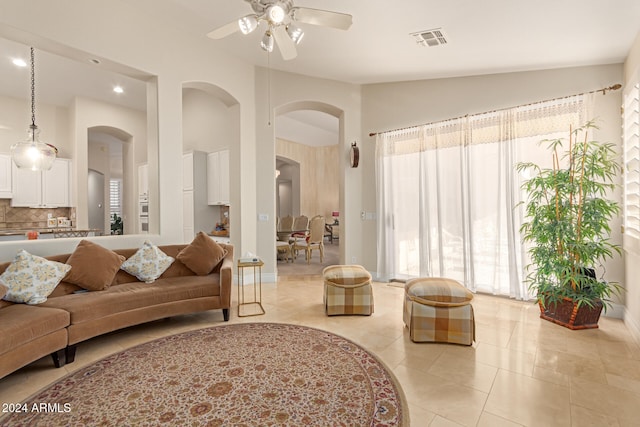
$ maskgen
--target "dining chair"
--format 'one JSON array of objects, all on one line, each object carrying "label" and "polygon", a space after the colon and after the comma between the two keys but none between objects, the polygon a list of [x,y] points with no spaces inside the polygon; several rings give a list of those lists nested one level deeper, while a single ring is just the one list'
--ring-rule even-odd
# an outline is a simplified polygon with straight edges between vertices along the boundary
[{"label": "dining chair", "polygon": [[309,222],[309,218],[304,215],[300,215],[294,219],[293,225],[292,229],[293,231],[291,239],[291,243],[292,241],[298,238],[306,238],[308,235]]},{"label": "dining chair", "polygon": [[297,257],[298,250],[304,250],[307,263],[310,263],[313,249],[318,249],[320,253],[320,262],[323,263],[324,249],[324,217],[320,216],[313,218],[309,227],[309,235],[305,238],[296,238],[293,243],[293,247],[294,257]]},{"label": "dining chair", "polygon": [[277,230],[280,231],[291,231],[293,230],[293,226],[294,218],[290,215],[288,215],[288,216],[281,218],[279,222],[279,226]]}]

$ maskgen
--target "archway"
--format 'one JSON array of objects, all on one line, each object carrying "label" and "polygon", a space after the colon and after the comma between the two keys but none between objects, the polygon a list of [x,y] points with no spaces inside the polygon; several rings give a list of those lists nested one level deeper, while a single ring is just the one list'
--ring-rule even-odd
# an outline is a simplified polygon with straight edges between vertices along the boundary
[{"label": "archway", "polygon": [[[300,101],[276,108],[275,131],[275,142],[276,168],[281,170],[281,179],[276,179],[276,215],[286,214],[282,208],[282,187],[291,183],[292,216],[305,215],[309,217],[320,215],[325,218],[325,223],[333,225],[339,219],[332,215],[340,213],[342,188],[341,184],[340,159],[342,137],[341,133],[343,116],[342,110],[331,105],[313,101]],[[285,265],[281,263],[277,266],[281,274],[290,274]],[[339,245],[335,244],[332,248],[338,257]],[[337,238],[339,231],[338,225],[335,229]],[[288,169],[297,167],[292,174]],[[283,175],[284,170],[289,173]]]},{"label": "archway", "polygon": [[[237,242],[241,231],[239,214],[241,207],[238,201],[240,144],[240,111],[238,101],[228,92],[216,85],[204,82],[186,82],[182,88],[182,146],[184,155],[183,166],[193,178],[193,184],[189,188],[183,187],[183,237],[185,242],[191,241],[195,233],[202,231],[209,233],[216,228],[217,224],[224,224],[228,236],[216,236],[217,240],[228,242]],[[228,195],[226,199],[212,200],[215,191],[221,191]]]},{"label": "archway", "polygon": [[[111,220],[114,213],[120,218],[123,225],[122,232],[117,234],[132,234],[140,232],[138,205],[136,201],[138,183],[134,177],[132,153],[132,136],[121,129],[108,126],[95,126],[87,129],[87,169],[88,182],[87,186],[88,216],[90,227],[104,229],[103,234],[107,235],[111,234]],[[100,220],[98,216],[102,216],[102,226],[98,227]],[[103,186],[101,193],[98,186]]]}]

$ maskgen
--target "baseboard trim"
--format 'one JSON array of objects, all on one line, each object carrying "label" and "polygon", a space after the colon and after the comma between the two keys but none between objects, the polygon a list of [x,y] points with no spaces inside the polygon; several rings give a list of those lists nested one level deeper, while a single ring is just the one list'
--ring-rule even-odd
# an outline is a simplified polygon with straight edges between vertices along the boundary
[{"label": "baseboard trim", "polygon": [[624,324],[625,324],[631,333],[637,344],[640,345],[640,325],[637,324],[634,320],[627,309],[625,308]]},{"label": "baseboard trim", "polygon": [[[277,275],[274,273],[262,273],[262,283],[273,283],[277,282]],[[249,271],[247,268],[244,274],[244,285],[251,285],[256,281],[253,274],[253,271]],[[234,273],[233,277],[234,283],[239,285],[240,281],[238,275]]]},{"label": "baseboard trim", "polygon": [[277,274],[275,273],[266,273],[262,275],[262,279],[263,283],[276,283],[277,281]]},{"label": "baseboard trim", "polygon": [[602,315],[609,318],[624,319],[625,317],[625,313],[626,309],[624,305],[613,303],[611,303],[607,308],[605,313],[604,309]]}]

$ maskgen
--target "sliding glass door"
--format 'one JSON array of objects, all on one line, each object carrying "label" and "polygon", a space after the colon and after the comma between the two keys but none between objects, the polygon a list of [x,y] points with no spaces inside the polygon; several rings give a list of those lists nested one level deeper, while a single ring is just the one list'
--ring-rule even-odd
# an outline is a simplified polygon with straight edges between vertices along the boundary
[{"label": "sliding glass door", "polygon": [[581,100],[575,100],[569,109],[564,102],[555,108],[560,116],[547,121],[545,115],[555,111],[553,105],[540,113],[530,108],[524,111],[501,111],[378,135],[376,152],[377,161],[378,209],[381,220],[378,225],[378,274],[381,279],[407,279],[413,277],[447,277],[460,281],[471,290],[523,299],[530,298],[525,283],[526,248],[520,238],[519,229],[523,220],[523,212],[519,204],[523,199],[521,184],[527,177],[516,172],[516,163],[523,161],[552,165],[540,140],[560,138],[567,134],[569,123],[579,124]]}]

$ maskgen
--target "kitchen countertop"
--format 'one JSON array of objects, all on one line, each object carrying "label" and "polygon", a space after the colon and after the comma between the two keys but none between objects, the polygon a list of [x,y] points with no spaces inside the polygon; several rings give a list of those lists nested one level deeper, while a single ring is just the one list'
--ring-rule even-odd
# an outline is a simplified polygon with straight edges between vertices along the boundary
[{"label": "kitchen countertop", "polygon": [[30,231],[36,231],[41,234],[62,233],[89,233],[93,232],[96,233],[104,231],[100,229],[79,229],[70,227],[52,228],[40,228],[18,229],[0,229],[0,236],[11,236],[24,235]]}]

